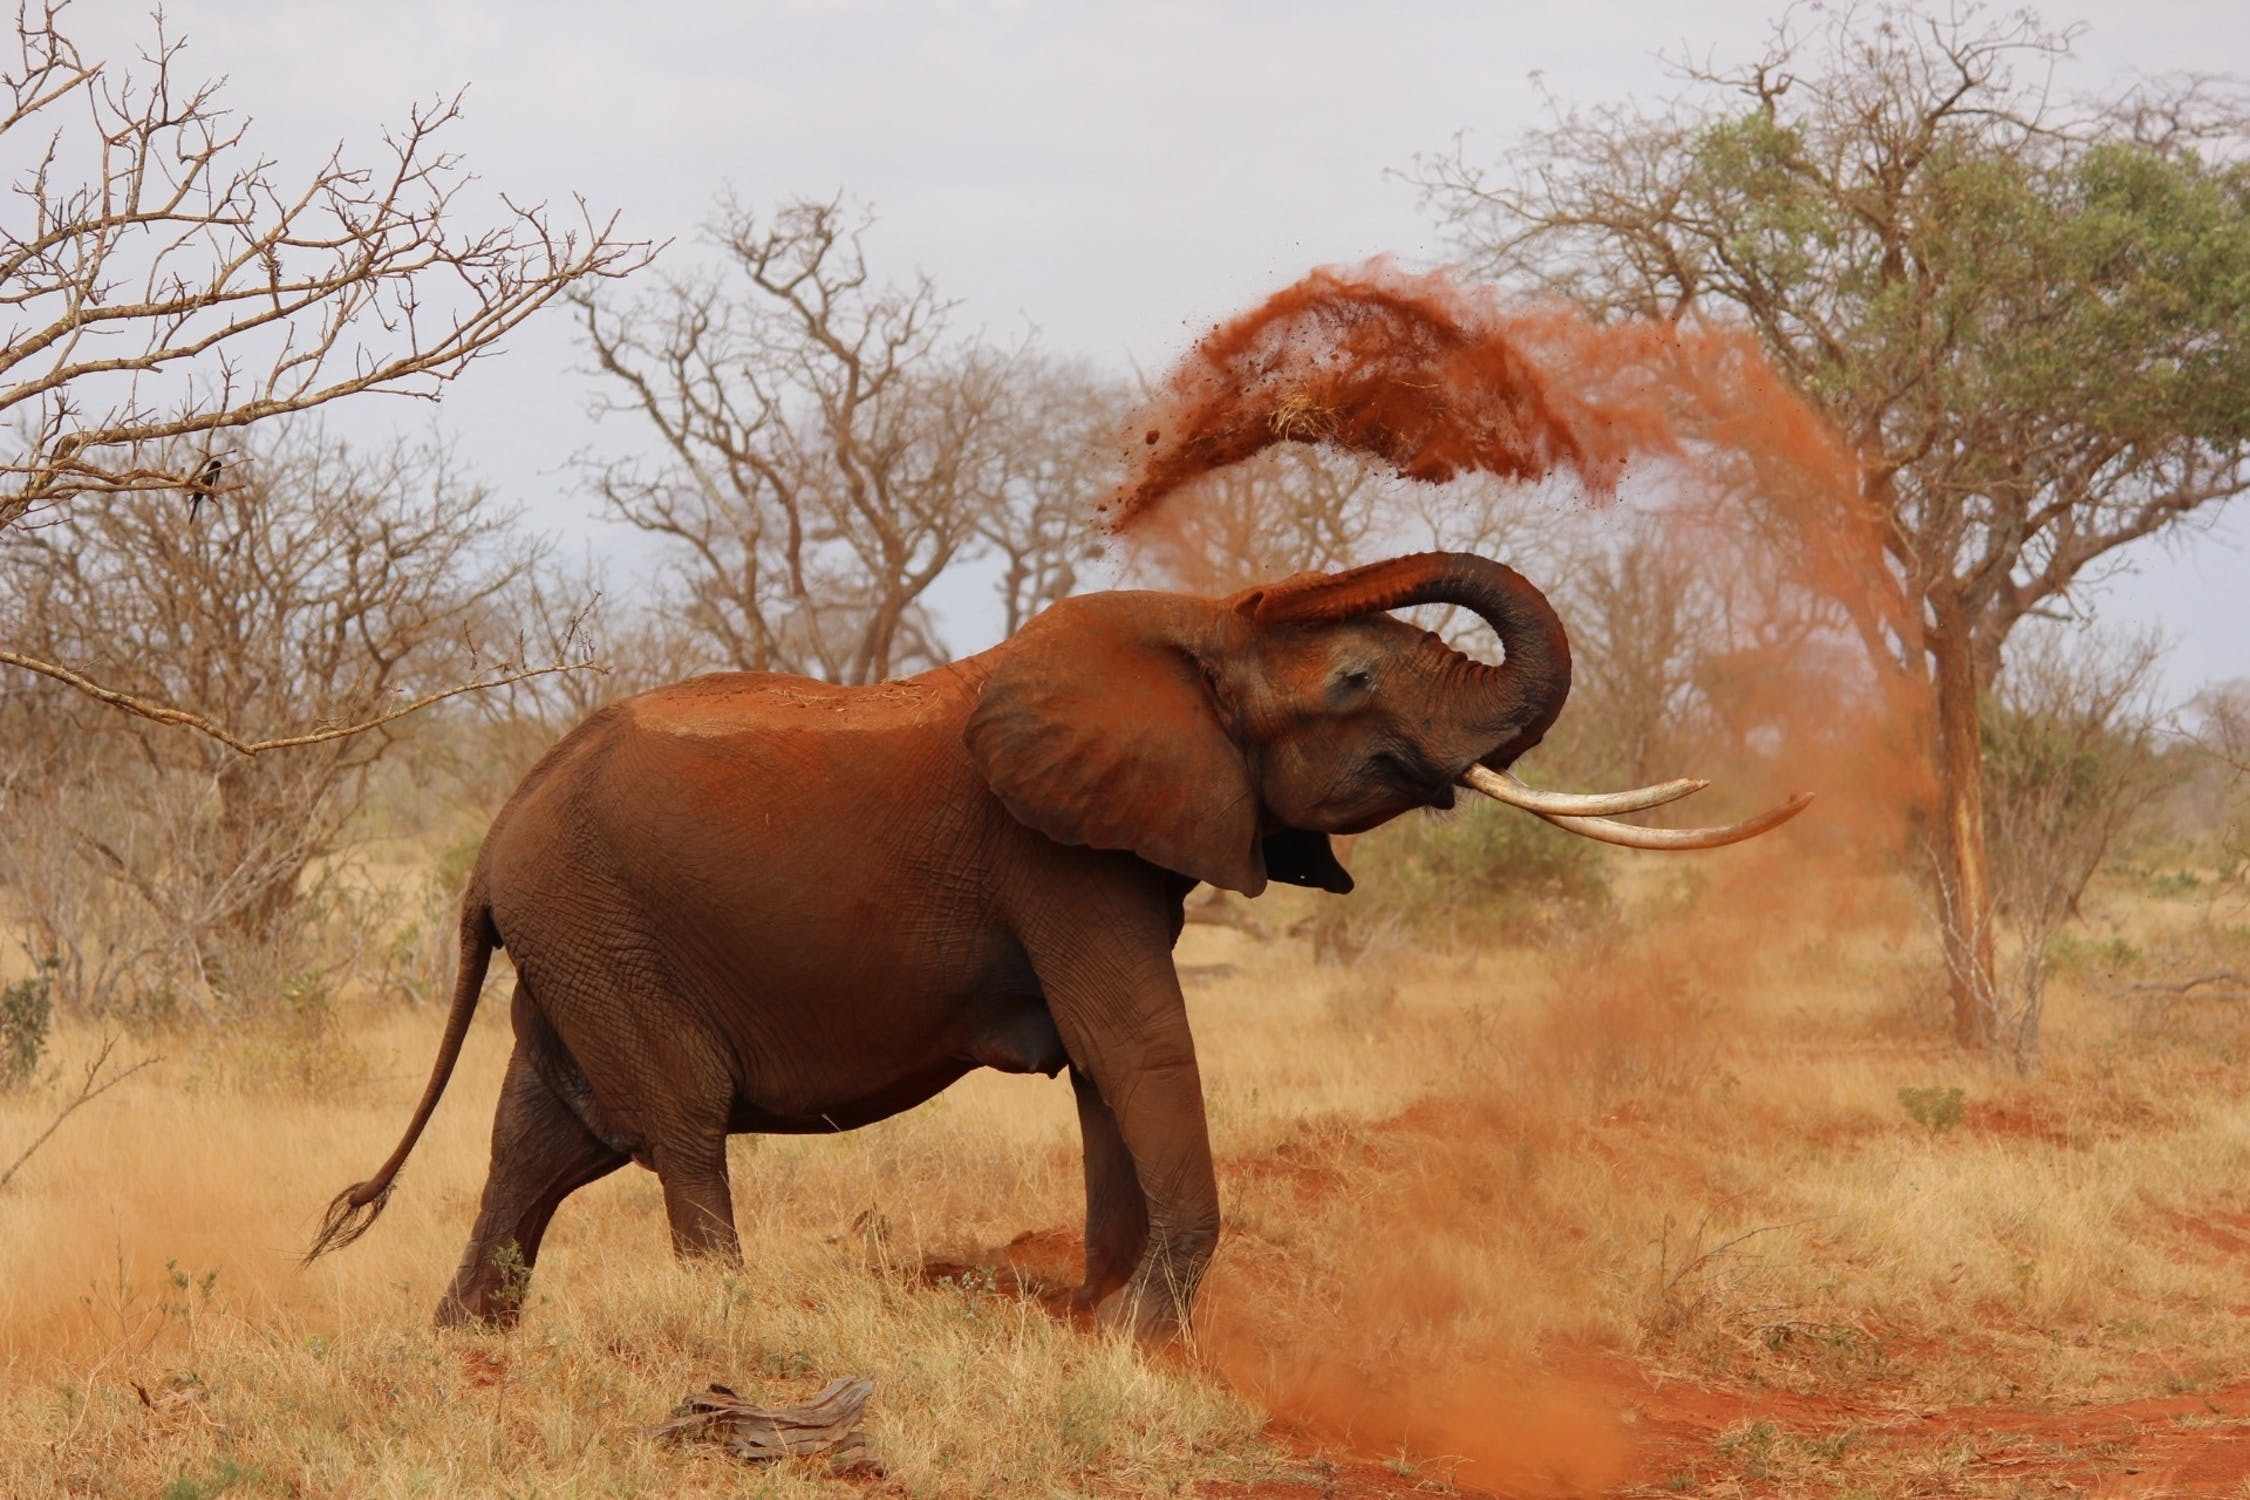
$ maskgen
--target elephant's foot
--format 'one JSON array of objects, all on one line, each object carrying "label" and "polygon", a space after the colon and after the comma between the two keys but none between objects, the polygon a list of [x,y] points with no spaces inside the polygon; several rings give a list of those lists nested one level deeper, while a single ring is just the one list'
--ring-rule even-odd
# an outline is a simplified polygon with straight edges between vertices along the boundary
[{"label": "elephant's foot", "polygon": [[1169,1290],[1137,1284],[1128,1286],[1101,1305],[1091,1317],[1097,1326],[1126,1333],[1143,1346],[1159,1347],[1173,1343],[1187,1326],[1190,1310]]},{"label": "elephant's foot", "polygon": [[440,1302],[433,1317],[433,1326],[440,1329],[470,1328],[503,1333],[512,1331],[520,1319],[520,1309],[513,1307],[480,1307],[449,1292]]},{"label": "elephant's foot", "polygon": [[485,1255],[472,1245],[435,1312],[433,1323],[440,1328],[476,1326],[504,1332],[516,1327],[528,1290],[531,1267],[513,1241]]},{"label": "elephant's foot", "polygon": [[1127,1331],[1144,1344],[1165,1344],[1181,1336],[1189,1326],[1195,1294],[1214,1251],[1217,1235],[1176,1236],[1167,1244],[1152,1247],[1122,1291],[1101,1309],[1101,1322]]},{"label": "elephant's foot", "polygon": [[1089,1282],[1067,1289],[1051,1306],[1056,1313],[1080,1329],[1093,1329],[1103,1325],[1103,1303],[1117,1292],[1121,1283],[1114,1279],[1107,1279],[1100,1283]]}]

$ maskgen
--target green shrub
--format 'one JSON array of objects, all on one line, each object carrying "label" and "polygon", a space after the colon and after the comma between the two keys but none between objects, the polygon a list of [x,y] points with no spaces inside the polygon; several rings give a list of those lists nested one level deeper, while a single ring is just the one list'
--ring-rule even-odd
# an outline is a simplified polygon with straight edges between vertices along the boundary
[{"label": "green shrub", "polygon": [[2193,899],[2201,893],[2203,882],[2193,871],[2181,869],[2151,874],[2146,879],[2146,890],[2152,898],[2163,900]]},{"label": "green shrub", "polygon": [[1420,932],[1436,925],[1537,933],[1562,916],[1608,909],[1611,897],[1609,870],[1600,847],[1518,810],[1496,806],[1479,798],[1450,813],[1404,817],[1359,839],[1351,855],[1356,893],[1335,904],[1334,913],[1358,932],[1389,925]]},{"label": "green shrub", "polygon": [[62,960],[52,956],[41,961],[32,975],[0,989],[0,1089],[19,1087],[33,1078],[48,1042],[53,1013],[52,983]]},{"label": "green shrub", "polygon": [[1934,1134],[1942,1134],[1960,1124],[1965,1114],[1965,1096],[1962,1087],[1902,1087],[1898,1092],[1899,1101],[1911,1119]]},{"label": "green shrub", "polygon": [[2083,982],[2114,981],[2131,976],[2145,969],[2148,954],[2123,936],[2086,937],[2066,931],[2054,937],[2048,948],[2048,962],[2051,973],[2068,976]]}]

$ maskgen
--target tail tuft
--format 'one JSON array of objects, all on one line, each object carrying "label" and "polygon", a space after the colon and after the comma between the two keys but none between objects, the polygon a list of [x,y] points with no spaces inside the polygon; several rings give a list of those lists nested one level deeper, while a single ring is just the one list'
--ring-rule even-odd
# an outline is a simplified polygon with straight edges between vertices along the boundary
[{"label": "tail tuft", "polygon": [[347,1189],[328,1204],[317,1237],[303,1259],[303,1265],[354,1242],[370,1229],[385,1207],[396,1178],[433,1113],[457,1060],[475,1009],[497,937],[483,896],[481,866],[464,901],[460,939],[460,962],[453,1001],[429,1081],[397,1147],[374,1176]]},{"label": "tail tuft", "polygon": [[387,1205],[394,1184],[386,1178],[378,1189],[368,1182],[354,1184],[332,1200],[325,1213],[317,1236],[301,1263],[307,1265],[328,1252],[349,1246],[371,1228]]}]

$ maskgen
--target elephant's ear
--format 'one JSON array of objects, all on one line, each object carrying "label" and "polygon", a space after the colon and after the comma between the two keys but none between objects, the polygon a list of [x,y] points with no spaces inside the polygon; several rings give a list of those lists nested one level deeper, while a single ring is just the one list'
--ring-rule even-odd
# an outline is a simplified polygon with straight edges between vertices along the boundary
[{"label": "elephant's ear", "polygon": [[1042,613],[1008,643],[965,730],[965,741],[979,773],[1015,819],[1062,843],[1133,852],[1153,864],[1244,895],[1257,896],[1268,883],[1258,836],[1259,804],[1245,757],[1225,726],[1212,684],[1195,655],[1166,635],[1154,613],[1128,594],[1065,600]]}]

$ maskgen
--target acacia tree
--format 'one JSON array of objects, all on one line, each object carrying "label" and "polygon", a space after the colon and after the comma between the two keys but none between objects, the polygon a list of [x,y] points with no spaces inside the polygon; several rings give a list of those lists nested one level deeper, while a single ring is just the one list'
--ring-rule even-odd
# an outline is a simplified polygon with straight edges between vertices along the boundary
[{"label": "acacia tree", "polygon": [[896,286],[878,281],[864,253],[872,216],[839,200],[786,202],[768,219],[727,198],[709,229],[720,267],[680,274],[623,306],[578,296],[588,347],[611,386],[596,398],[596,414],[637,413],[657,431],[660,457],[587,457],[585,467],[609,511],[687,554],[685,620],[738,669],[799,672],[845,683],[869,683],[946,657],[925,598],[940,578],[997,546],[1007,555],[1001,589],[1014,618],[1072,586],[1087,519],[1073,533],[1062,517],[1089,518],[1096,470],[1070,456],[1085,436],[1090,397],[1083,378],[1063,379],[1029,350],[954,333],[949,304],[926,275]]},{"label": "acacia tree", "polygon": [[1957,1039],[1970,1046],[2000,1040],[1980,717],[2009,635],[2026,617],[2067,610],[2123,547],[2204,513],[2250,486],[2250,169],[2242,158],[2245,110],[2211,81],[2145,85],[2080,106],[2060,103],[2049,85],[2073,38],[2024,13],[1996,20],[1888,5],[1790,13],[1763,54],[1740,68],[1680,65],[1683,95],[1659,110],[1623,104],[1563,112],[1492,167],[1456,150],[1417,167],[1427,199],[1466,258],[1490,274],[1612,314],[1747,324],[1777,369],[1849,438],[1863,462],[1856,504],[1880,537],[1882,608],[1858,614],[1872,658],[1921,684],[1933,706],[1927,749],[1938,791],[1932,850]]},{"label": "acacia tree", "polygon": [[[577,206],[567,222],[502,197],[494,224],[466,228],[468,175],[440,138],[459,113],[458,98],[414,110],[368,166],[348,163],[340,149],[303,177],[289,177],[251,144],[249,122],[223,108],[220,83],[183,77],[180,41],[166,33],[161,13],[137,67],[86,57],[64,26],[66,5],[51,1],[17,12],[14,59],[0,66],[0,145],[13,173],[0,219],[0,423],[0,533],[138,496],[164,496],[176,522],[192,521],[215,495],[239,495],[255,425],[364,391],[430,398],[516,326],[573,285],[634,270],[651,252]],[[356,732],[356,724],[247,736],[188,700],[153,700],[120,690],[77,666],[0,639],[0,661],[158,722],[185,726],[247,753]]]}]

